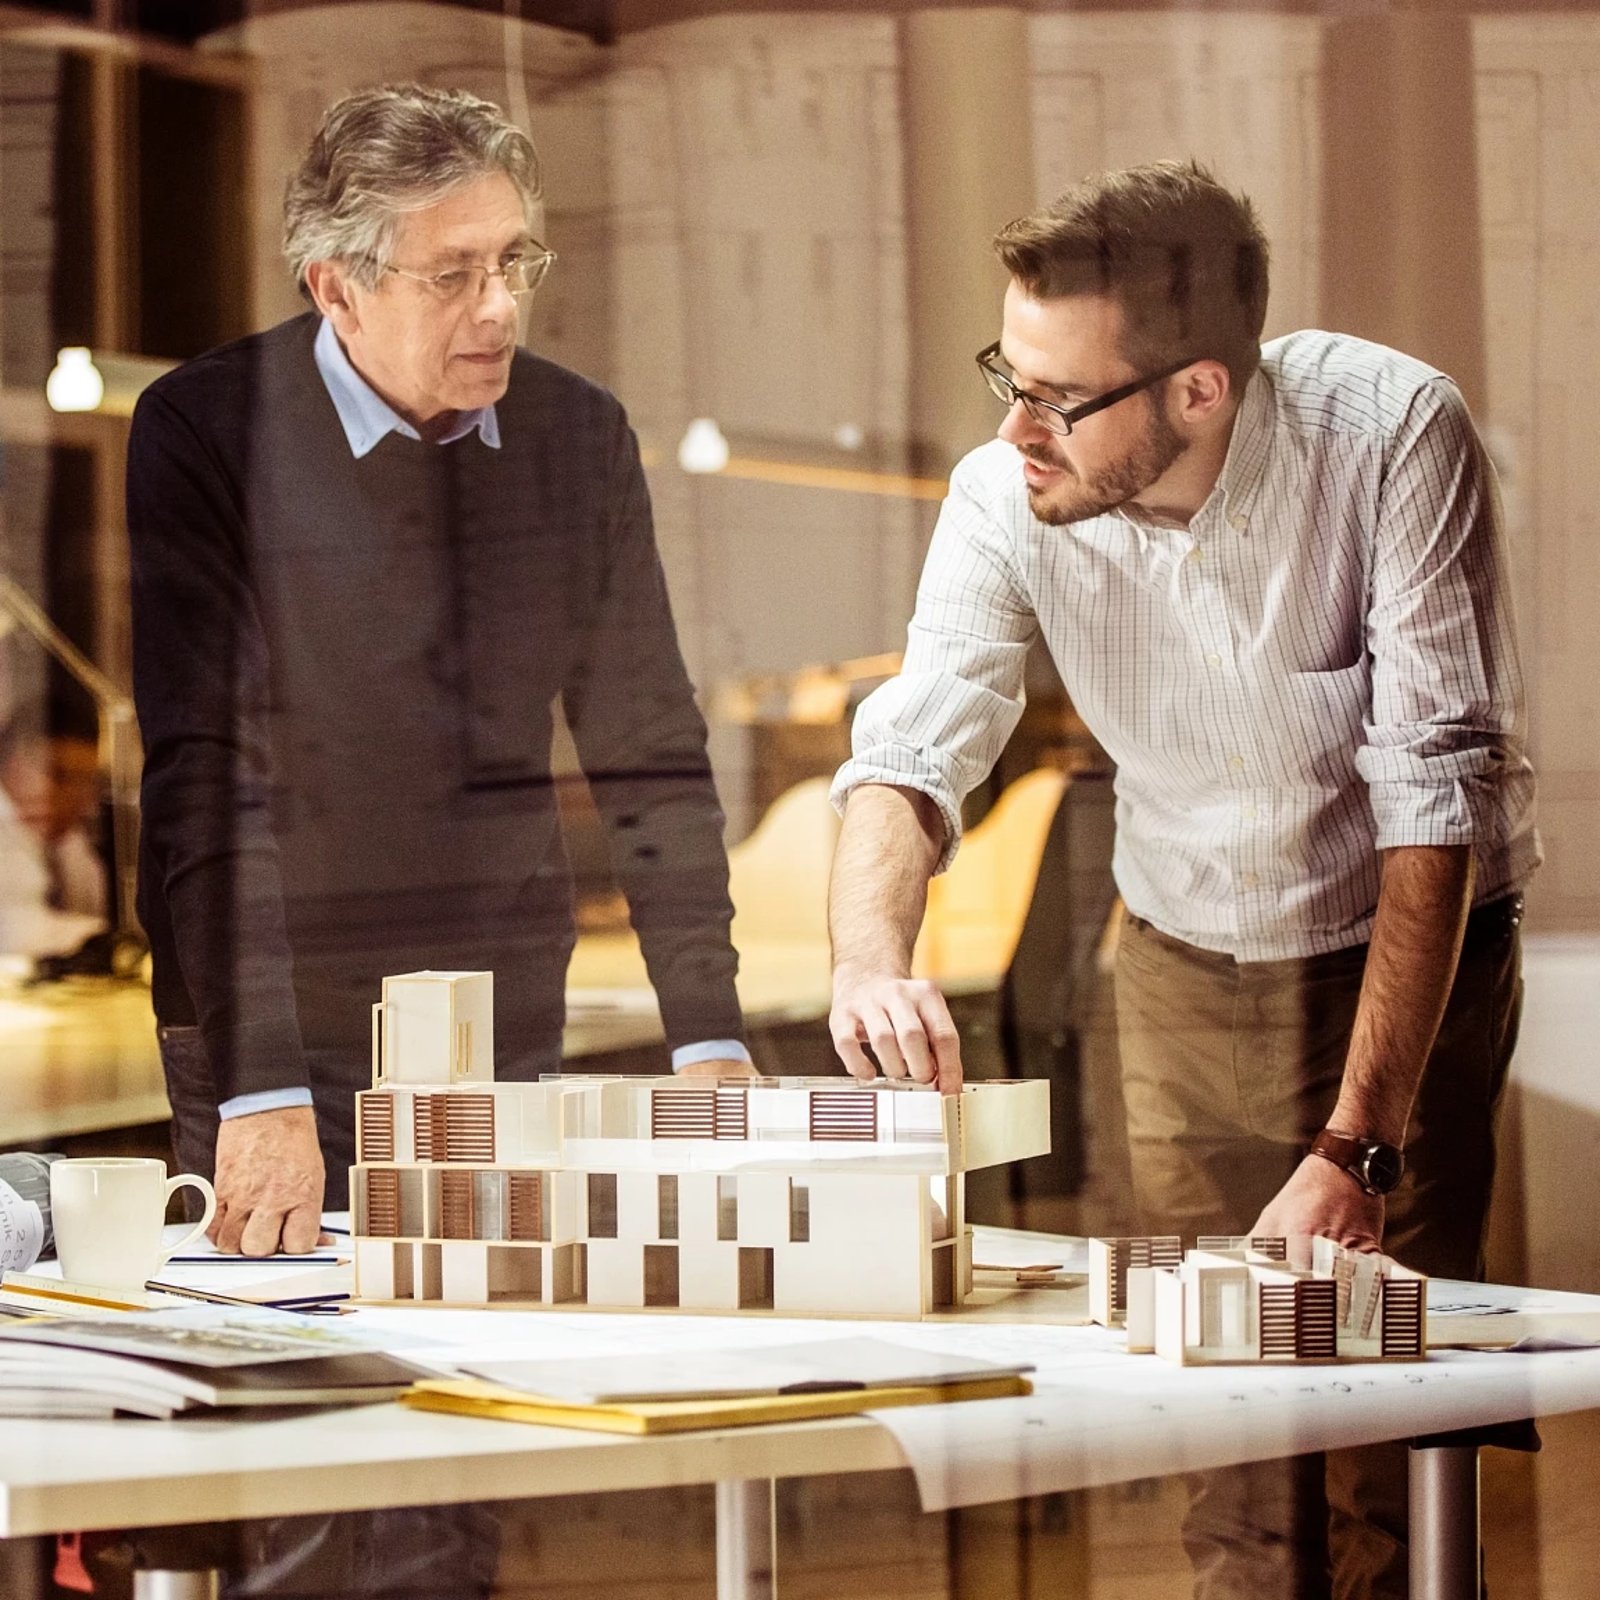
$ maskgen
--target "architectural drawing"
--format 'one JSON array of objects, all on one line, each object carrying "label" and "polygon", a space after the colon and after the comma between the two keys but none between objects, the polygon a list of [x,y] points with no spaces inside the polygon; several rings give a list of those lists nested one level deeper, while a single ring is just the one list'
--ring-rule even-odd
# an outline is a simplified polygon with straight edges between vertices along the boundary
[{"label": "architectural drawing", "polygon": [[1426,1355],[1426,1278],[1383,1255],[1346,1250],[1325,1237],[1297,1241],[1292,1262],[1289,1241],[1279,1238],[1201,1238],[1196,1248],[1183,1254],[1177,1237],[1091,1239],[1090,1244],[1090,1315],[1096,1323],[1127,1326],[1129,1351],[1151,1351],[1180,1365],[1398,1360],[1420,1360]]},{"label": "architectural drawing", "polygon": [[971,1247],[964,1209],[964,1173],[1048,1151],[1048,1083],[1015,1079],[968,1084],[957,1097],[902,1082],[861,1083],[848,1077],[737,1079],[562,1076],[531,1083],[496,1083],[493,1074],[492,973],[423,973],[386,978],[373,1019],[374,1087],[357,1095],[358,1158],[351,1181],[357,1297],[470,1305],[509,1304],[916,1316],[963,1301],[971,1288]]}]

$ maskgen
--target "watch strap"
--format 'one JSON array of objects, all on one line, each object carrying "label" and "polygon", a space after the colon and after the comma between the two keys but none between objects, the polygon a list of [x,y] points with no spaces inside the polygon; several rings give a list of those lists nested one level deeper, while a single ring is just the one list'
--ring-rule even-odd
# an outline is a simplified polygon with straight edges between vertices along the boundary
[{"label": "watch strap", "polygon": [[[1340,1134],[1325,1128],[1311,1142],[1310,1153],[1332,1162],[1350,1175],[1367,1194],[1377,1196],[1391,1192],[1398,1182],[1404,1167],[1403,1156],[1397,1148],[1382,1141],[1366,1137]],[[1375,1168],[1378,1175],[1374,1182]]]}]

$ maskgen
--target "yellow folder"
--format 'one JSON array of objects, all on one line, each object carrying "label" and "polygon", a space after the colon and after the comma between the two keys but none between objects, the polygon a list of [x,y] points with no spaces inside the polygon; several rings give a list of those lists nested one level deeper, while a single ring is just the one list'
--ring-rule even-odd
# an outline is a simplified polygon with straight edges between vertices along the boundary
[{"label": "yellow folder", "polygon": [[402,1397],[403,1403],[414,1408],[502,1420],[639,1435],[841,1416],[895,1406],[1021,1396],[1033,1392],[1029,1379],[1009,1374],[937,1385],[846,1389],[831,1391],[662,1401],[584,1404],[551,1399],[473,1379],[422,1380]]}]

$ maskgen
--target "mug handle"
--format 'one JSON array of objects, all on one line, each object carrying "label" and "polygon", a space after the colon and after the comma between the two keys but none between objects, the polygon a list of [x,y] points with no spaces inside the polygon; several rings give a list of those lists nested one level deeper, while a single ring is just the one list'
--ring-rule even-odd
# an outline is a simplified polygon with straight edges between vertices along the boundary
[{"label": "mug handle", "polygon": [[163,1251],[157,1265],[164,1265],[171,1257],[197,1241],[203,1234],[214,1218],[217,1206],[216,1196],[212,1184],[197,1174],[181,1174],[168,1180],[164,1196],[169,1200],[178,1189],[187,1186],[199,1189],[205,1197],[205,1210],[201,1221],[186,1235],[171,1247]]}]

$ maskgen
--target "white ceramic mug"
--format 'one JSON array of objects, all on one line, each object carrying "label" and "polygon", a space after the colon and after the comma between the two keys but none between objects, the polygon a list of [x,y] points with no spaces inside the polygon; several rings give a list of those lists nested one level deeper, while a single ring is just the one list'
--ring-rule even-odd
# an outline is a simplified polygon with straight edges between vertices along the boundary
[{"label": "white ceramic mug", "polygon": [[[128,1289],[142,1287],[170,1257],[199,1239],[216,1214],[216,1196],[211,1184],[199,1175],[184,1174],[168,1179],[164,1161],[150,1158],[89,1157],[61,1159],[51,1164],[51,1210],[56,1249],[64,1278],[70,1282]],[[179,1187],[197,1187],[205,1197],[204,1218],[176,1244],[164,1248],[162,1236],[168,1199]]]}]

